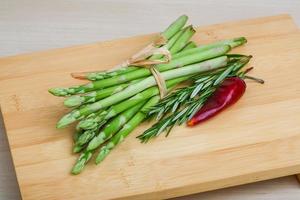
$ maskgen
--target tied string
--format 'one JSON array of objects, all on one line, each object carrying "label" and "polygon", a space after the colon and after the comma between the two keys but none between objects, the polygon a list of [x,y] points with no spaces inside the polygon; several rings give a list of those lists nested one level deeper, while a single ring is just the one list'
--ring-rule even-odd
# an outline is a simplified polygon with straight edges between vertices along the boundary
[{"label": "tied string", "polygon": [[[164,79],[156,68],[157,63],[158,64],[162,64],[170,62],[171,58],[171,55],[168,49],[162,45],[166,44],[166,39],[161,35],[160,34],[154,41],[122,63],[117,65],[107,72],[111,72],[118,69],[123,68],[130,66],[130,65],[149,69],[155,79],[156,82],[159,89],[161,99],[167,95],[167,89],[166,84]],[[98,73],[96,72],[81,72],[79,73],[71,73],[72,77],[79,79],[86,79],[88,74],[91,73]],[[150,57],[154,55],[159,55],[157,54],[165,56],[164,57],[163,59],[147,59]],[[97,71],[100,72],[101,74],[101,71]],[[161,46],[163,47],[158,47]]]}]

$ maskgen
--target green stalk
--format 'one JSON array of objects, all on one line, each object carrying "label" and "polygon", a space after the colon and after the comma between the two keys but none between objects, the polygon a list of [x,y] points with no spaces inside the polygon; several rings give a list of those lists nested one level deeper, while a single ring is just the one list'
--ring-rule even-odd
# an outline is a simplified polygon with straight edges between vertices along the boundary
[{"label": "green stalk", "polygon": [[[83,129],[85,130],[92,129],[97,126],[100,122],[106,121],[127,109],[137,104],[154,96],[159,94],[159,90],[157,86],[153,86],[153,87],[147,89],[135,95],[128,99],[110,107],[108,110],[101,111],[97,114],[95,114],[80,121],[77,126],[77,129]],[[189,79],[190,76],[184,76],[186,77],[182,77],[166,81],[166,85],[168,89],[169,90],[179,83]]]},{"label": "green stalk", "polygon": [[99,153],[97,157],[96,158],[96,164],[99,164],[110,152],[113,149],[124,140],[124,138],[128,136],[146,117],[148,110],[152,107],[159,102],[160,99],[159,96],[154,96],[144,105],[140,112],[139,112],[125,124],[121,130],[116,134],[101,148]]},{"label": "green stalk", "polygon": [[[61,118],[57,124],[57,128],[62,128],[73,122],[74,122],[94,112],[112,105],[130,97],[152,86],[156,85],[155,77],[151,76],[139,82],[131,85],[122,91],[112,95],[106,98],[94,103],[86,105],[82,108],[74,110]],[[167,71],[161,73],[162,79],[167,80],[174,79],[179,77],[191,75],[210,70],[216,69],[220,67],[226,66],[227,62],[227,56],[223,56],[212,59],[199,63]],[[223,55],[225,51],[218,51],[219,55],[222,52]],[[211,54],[207,54],[206,56],[207,60]],[[228,46],[226,46],[228,51],[231,48]],[[204,57],[201,58],[205,61]]]},{"label": "green stalk", "polygon": [[[98,148],[94,146],[100,145],[104,141],[110,138],[123,127],[123,125],[131,119],[141,108],[145,103],[146,101],[137,104],[119,115],[106,125],[103,130],[99,133],[97,137],[94,137],[92,141],[89,143],[88,147],[80,156],[74,166],[72,170],[72,174],[78,174],[82,171],[84,167],[91,157],[93,153],[93,149]],[[96,148],[91,148],[94,147]]]},{"label": "green stalk", "polygon": [[86,151],[82,153],[80,154],[82,155],[80,155],[72,169],[71,173],[75,175],[79,174],[83,169],[86,164],[91,158],[93,154],[94,153],[90,151]]},{"label": "green stalk", "polygon": [[172,58],[173,59],[178,59],[178,58],[186,56],[192,54],[196,53],[200,53],[207,50],[214,48],[220,47],[221,46],[228,45],[232,48],[242,45],[247,42],[246,38],[242,37],[238,37],[240,38],[235,38],[227,40],[224,40],[209,44],[205,45],[202,45],[196,48],[194,48],[184,51],[182,51],[178,53],[173,55]]},{"label": "green stalk", "polygon": [[73,137],[73,141],[76,142],[81,134],[83,133],[83,130],[79,129],[74,133]]},{"label": "green stalk", "polygon": [[183,33],[182,34],[175,43],[170,49],[170,53],[173,54],[174,54],[182,50],[187,43],[189,42],[190,38],[194,35],[196,31],[195,30],[192,26],[191,24],[190,26],[186,27]]},{"label": "green stalk", "polygon": [[97,130],[97,128],[93,129],[87,130],[85,130],[79,137],[75,144],[75,145],[82,146],[89,142],[96,134]]},{"label": "green stalk", "polygon": [[[184,31],[186,29],[181,29],[183,30],[179,30],[173,37],[168,40],[168,42],[163,46],[167,49],[170,49],[177,41],[180,37]],[[162,56],[158,54],[159,55],[154,55],[149,58],[152,59],[154,59],[152,60],[159,58],[163,57]],[[156,56],[160,56],[161,57],[156,57]]]},{"label": "green stalk", "polygon": [[76,130],[73,136],[74,145],[73,150],[74,153],[76,153],[82,150],[83,148],[84,147],[76,144],[79,138],[84,132],[84,131],[83,129],[79,129],[77,130]]},{"label": "green stalk", "polygon": [[83,150],[85,146],[86,145],[81,145],[83,146],[75,144],[73,147],[73,153],[77,153]]},{"label": "green stalk", "polygon": [[[151,75],[150,69],[143,68],[141,69],[118,76],[89,83],[84,85],[69,87],[71,88],[53,88],[48,91],[57,96],[62,96],[85,93],[111,86],[119,84],[144,77]],[[230,50],[230,46],[224,45],[219,47],[208,49],[210,50],[195,53],[190,55],[182,56],[178,58],[173,60],[166,64],[160,64],[156,66],[158,71],[162,72],[187,65],[195,63],[212,58],[226,54]]]},{"label": "green stalk", "polygon": [[95,81],[104,79],[123,74],[134,71],[140,68],[133,66],[127,66],[129,67],[124,67],[117,69],[115,69],[111,71],[110,70],[106,71],[93,72],[89,73],[86,75],[86,79],[90,80],[91,81]]},{"label": "green stalk", "polygon": [[95,91],[87,93],[83,95],[76,95],[69,97],[65,99],[64,104],[67,107],[76,107],[80,106],[84,104],[93,103],[99,100],[107,97],[113,94],[121,91],[130,85],[130,84],[137,83],[137,82],[143,80],[141,79],[137,79],[127,83],[126,83],[114,86],[100,90]]},{"label": "green stalk", "polygon": [[189,42],[188,42],[180,52],[186,51],[187,50],[192,49],[197,47],[197,44],[195,42],[191,41]]},{"label": "green stalk", "polygon": [[181,16],[174,21],[166,30],[161,33],[161,35],[167,39],[167,40],[171,38],[173,36],[180,30],[183,28],[186,23],[188,19],[189,18],[185,15],[183,15]]},{"label": "green stalk", "polygon": [[104,119],[108,112],[107,110],[100,110],[94,113],[89,114],[86,118],[83,119],[77,124],[76,129],[78,130],[82,130],[80,129],[86,130],[93,129],[98,126],[102,125],[107,121],[104,121]]}]

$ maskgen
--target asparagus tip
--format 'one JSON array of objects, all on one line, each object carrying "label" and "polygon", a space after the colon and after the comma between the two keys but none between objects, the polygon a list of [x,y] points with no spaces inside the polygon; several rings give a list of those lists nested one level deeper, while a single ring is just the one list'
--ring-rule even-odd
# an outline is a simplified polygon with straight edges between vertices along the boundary
[{"label": "asparagus tip", "polygon": [[241,37],[241,41],[244,43],[247,43],[247,39],[245,37]]},{"label": "asparagus tip", "polygon": [[76,145],[82,146],[86,144],[95,134],[95,130],[93,129],[89,129],[91,130],[87,130],[82,133],[79,137],[76,143]]},{"label": "asparagus tip", "polygon": [[103,79],[106,77],[103,75],[104,74],[99,72],[97,73],[91,72],[93,73],[89,73],[87,76],[87,79],[90,80],[94,81]]},{"label": "asparagus tip", "polygon": [[190,31],[194,33],[196,32],[196,31],[192,24],[187,26],[186,26],[184,30],[186,31]]},{"label": "asparagus tip", "polygon": [[80,174],[83,169],[88,161],[89,161],[92,156],[92,152],[87,151],[82,153],[73,167],[71,171],[72,174],[75,175]]},{"label": "asparagus tip", "polygon": [[187,23],[188,17],[186,14],[182,14],[184,15],[179,16],[176,20],[175,22],[182,21],[183,21],[185,25],[186,21]]},{"label": "asparagus tip", "polygon": [[85,165],[85,161],[83,158],[82,160],[78,160],[78,161],[73,167],[71,171],[71,172],[73,175],[77,175],[80,174],[83,169]]},{"label": "asparagus tip", "polygon": [[83,98],[80,96],[73,96],[68,98],[64,101],[64,105],[67,107],[71,107],[80,106],[83,102]]},{"label": "asparagus tip", "polygon": [[48,90],[49,92],[50,93],[55,96],[67,96],[69,94],[67,89],[65,88],[52,88]]},{"label": "asparagus tip", "polygon": [[244,37],[241,37],[233,39],[234,43],[233,42],[233,47],[236,47],[244,44],[247,43],[247,39]]},{"label": "asparagus tip", "polygon": [[92,129],[97,126],[98,123],[92,118],[88,118],[79,122],[77,127],[81,129],[87,130]]},{"label": "asparagus tip", "polygon": [[105,137],[104,135],[100,133],[100,134],[91,140],[86,148],[87,151],[91,151],[95,149],[100,146],[104,141],[105,143]]},{"label": "asparagus tip", "polygon": [[188,16],[185,14],[184,14],[179,17],[183,18],[188,19]]},{"label": "asparagus tip", "polygon": [[80,117],[80,113],[78,111],[74,111],[74,112],[69,113],[62,117],[57,123],[56,127],[59,129],[63,128],[72,123],[73,121],[74,123],[77,119],[77,117],[75,116],[79,115]]},{"label": "asparagus tip", "polygon": [[75,145],[73,149],[73,153],[79,153],[83,148],[83,146]]},{"label": "asparagus tip", "polygon": [[102,147],[99,153],[96,158],[95,162],[97,165],[103,161],[105,157],[109,154],[110,151],[109,148],[108,149],[105,145],[103,148]]}]

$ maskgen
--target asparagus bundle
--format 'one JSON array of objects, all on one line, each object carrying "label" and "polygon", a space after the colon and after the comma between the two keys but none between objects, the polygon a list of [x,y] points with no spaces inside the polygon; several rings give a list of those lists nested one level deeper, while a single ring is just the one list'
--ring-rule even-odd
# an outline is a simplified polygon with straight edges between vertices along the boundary
[{"label": "asparagus bundle", "polygon": [[66,88],[53,88],[48,90],[52,95],[65,97],[64,106],[74,109],[58,121],[57,128],[62,128],[74,122],[78,122],[74,136],[73,153],[81,153],[72,170],[72,174],[79,174],[92,156],[96,155],[95,162],[98,164],[120,143],[141,123],[150,116],[154,114],[163,119],[138,138],[144,142],[175,125],[184,122],[194,112],[198,110],[212,93],[216,87],[216,80],[222,81],[226,77],[235,73],[249,61],[250,57],[239,55],[227,55],[230,50],[247,42],[244,37],[235,38],[198,46],[190,40],[195,33],[194,28],[190,25],[185,27],[187,16],[183,15],[176,20],[164,31],[160,35],[165,41],[161,43],[153,43],[156,49],[166,49],[171,56],[171,60],[166,63],[166,55],[160,54],[153,54],[145,59],[162,63],[153,66],[159,73],[160,78],[164,80],[168,92],[184,81],[194,80],[190,89],[178,95],[178,90],[163,99],[159,97],[161,90],[157,85],[157,79],[152,75],[152,71],[148,68],[142,68],[131,64],[113,70],[93,72],[73,73],[72,77],[90,80],[88,84],[73,86]]}]

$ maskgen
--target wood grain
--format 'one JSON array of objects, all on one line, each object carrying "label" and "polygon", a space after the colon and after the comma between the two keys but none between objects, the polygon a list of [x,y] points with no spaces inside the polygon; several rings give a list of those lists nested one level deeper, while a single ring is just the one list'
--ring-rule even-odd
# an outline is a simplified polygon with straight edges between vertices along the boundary
[{"label": "wood grain", "polygon": [[300,183],[300,174],[296,174],[296,178],[297,178],[299,185]]},{"label": "wood grain", "polygon": [[70,154],[72,128],[59,131],[54,129],[54,125],[59,117],[66,111],[61,105],[62,99],[51,97],[47,92],[47,88],[57,86],[60,82],[64,86],[80,82],[67,77],[70,72],[81,70],[105,69],[121,61],[150,41],[153,35],[118,40],[49,51],[0,59],[0,102],[18,179],[23,199],[81,199],[84,195],[85,199],[110,199],[114,198],[147,199],[167,198],[283,176],[300,173],[300,137],[299,133],[300,109],[299,102],[300,94],[296,92],[300,85],[297,75],[299,71],[300,34],[289,16],[282,15],[271,17],[220,24],[198,28],[198,34],[193,38],[199,43],[207,43],[215,40],[244,35],[249,39],[249,44],[234,51],[255,56],[252,63],[255,68],[255,75],[263,78],[268,82],[263,86],[249,82],[247,93],[239,103],[227,112],[203,125],[193,129],[182,127],[176,129],[168,139],[162,137],[147,145],[141,145],[135,138],[147,125],[141,126],[99,166],[89,165],[81,176],[71,176],[68,172],[77,157]]}]

